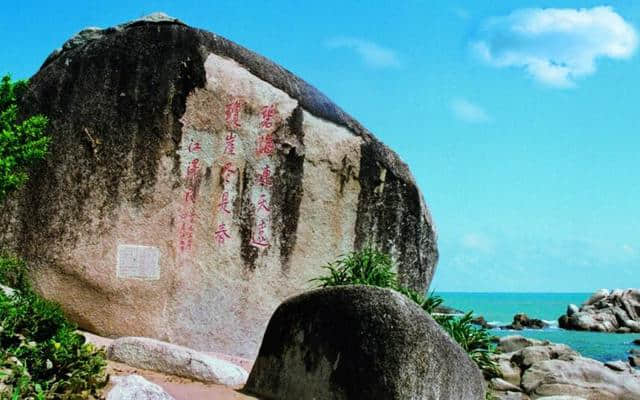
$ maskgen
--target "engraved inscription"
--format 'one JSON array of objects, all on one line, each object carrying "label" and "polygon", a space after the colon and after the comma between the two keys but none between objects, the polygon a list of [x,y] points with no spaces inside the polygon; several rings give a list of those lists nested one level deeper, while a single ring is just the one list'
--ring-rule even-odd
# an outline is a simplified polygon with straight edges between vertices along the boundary
[{"label": "engraved inscription", "polygon": [[126,245],[118,245],[117,267],[116,274],[118,278],[127,279],[133,279],[156,280],[160,278],[159,261],[159,257],[160,253],[158,248],[150,246]]}]

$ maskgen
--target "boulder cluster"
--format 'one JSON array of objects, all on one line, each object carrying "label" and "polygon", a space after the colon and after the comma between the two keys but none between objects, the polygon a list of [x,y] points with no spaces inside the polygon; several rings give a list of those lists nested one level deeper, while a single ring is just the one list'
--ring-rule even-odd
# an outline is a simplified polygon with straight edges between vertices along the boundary
[{"label": "boulder cluster", "polygon": [[612,291],[601,289],[595,292],[580,308],[574,304],[568,305],[566,314],[561,316],[558,321],[561,328],[573,330],[625,333],[640,333],[640,289],[616,289]]},{"label": "boulder cluster", "polygon": [[[500,339],[498,346],[501,353],[494,356],[502,372],[502,378],[493,378],[488,383],[488,388],[495,398],[502,400],[520,400],[560,398],[573,400],[584,399],[613,400],[618,399],[640,399],[640,372],[632,368],[630,364],[621,361],[602,363],[596,360],[583,357],[566,345],[531,339],[520,336],[508,336]],[[573,396],[571,397],[554,397],[556,396]]]}]

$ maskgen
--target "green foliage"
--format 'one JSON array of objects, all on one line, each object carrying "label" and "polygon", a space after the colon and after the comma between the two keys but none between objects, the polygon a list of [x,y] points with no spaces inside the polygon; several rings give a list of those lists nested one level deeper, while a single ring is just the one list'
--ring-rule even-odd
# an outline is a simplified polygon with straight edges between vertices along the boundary
[{"label": "green foliage", "polygon": [[34,115],[19,122],[19,111],[17,102],[29,85],[25,80],[11,82],[11,78],[7,75],[0,82],[0,203],[12,191],[20,187],[27,179],[27,169],[37,161],[43,158],[47,152],[50,138],[43,134],[48,122],[47,117],[40,115]]},{"label": "green foliage", "polygon": [[25,264],[14,257],[0,257],[0,283],[7,284],[14,282],[23,282],[22,286],[15,294],[10,296],[0,293],[0,399],[100,399],[98,392],[106,383],[108,379],[105,373],[106,364],[104,351],[86,343],[84,337],[76,333],[76,327],[67,321],[58,305],[42,298],[32,291],[28,283]]},{"label": "green foliage", "polygon": [[352,252],[323,267],[329,274],[310,280],[314,282],[318,282],[320,287],[325,287],[360,284],[393,289],[401,293],[413,301],[433,317],[454,340],[465,350],[486,376],[492,377],[501,375],[499,368],[490,356],[496,353],[496,348],[487,329],[475,326],[471,323],[472,313],[470,312],[461,317],[456,317],[448,315],[439,315],[434,313],[437,307],[443,303],[443,299],[432,292],[429,296],[425,296],[400,284],[394,271],[393,261],[389,255],[371,246],[368,246],[361,250]]},{"label": "green foliage", "polygon": [[465,350],[487,377],[496,377],[501,376],[501,372],[496,363],[492,360],[491,355],[496,353],[496,345],[492,342],[492,337],[487,329],[476,327],[470,322],[473,319],[472,312],[468,312],[464,316],[458,317],[447,315],[434,315],[434,318],[453,339]]},{"label": "green foliage", "polygon": [[393,270],[393,261],[389,255],[370,246],[368,246],[357,252],[350,253],[323,267],[329,271],[328,275],[311,280],[319,282],[321,287],[361,284],[382,287],[395,288],[398,286],[396,273]]},{"label": "green foliage", "polygon": [[10,287],[19,291],[30,291],[31,287],[29,281],[26,264],[19,258],[9,254],[0,251],[0,284]]}]

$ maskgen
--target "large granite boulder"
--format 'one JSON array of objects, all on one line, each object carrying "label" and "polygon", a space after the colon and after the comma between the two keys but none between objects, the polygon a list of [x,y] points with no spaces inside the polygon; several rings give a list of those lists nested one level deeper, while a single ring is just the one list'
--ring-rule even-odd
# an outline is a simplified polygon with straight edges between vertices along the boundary
[{"label": "large granite boulder", "polygon": [[432,279],[437,258],[436,237],[431,217],[407,165],[362,126],[314,88],[276,64],[220,36],[190,27],[170,17],[158,15],[116,27],[83,31],[50,56],[34,77],[22,104],[26,112],[47,114],[52,142],[49,158],[32,172],[28,185],[0,208],[0,245],[12,249],[30,261],[38,291],[61,304],[68,315],[84,329],[106,336],[145,336],[205,350],[250,357],[256,354],[267,320],[281,301],[310,287],[308,281],[322,273],[322,265],[349,251],[371,243],[391,253],[396,260],[401,283],[423,293]]},{"label": "large granite boulder", "polygon": [[640,289],[618,289],[611,291],[603,288],[595,292],[580,308],[572,304],[568,306],[566,314],[561,316],[558,320],[560,328],[575,330],[624,333],[640,332]]},{"label": "large granite boulder", "polygon": [[476,400],[485,399],[482,374],[461,347],[450,338],[432,318],[414,303],[395,291],[365,286],[343,286],[312,291],[289,299],[279,306],[269,322],[259,353],[244,390],[261,398],[286,400],[311,399],[405,399]]},{"label": "large granite boulder", "polygon": [[636,371],[627,363],[621,361],[604,363],[584,357],[565,345],[525,338],[520,335],[501,338],[497,348],[502,352],[493,356],[503,373],[503,382],[495,379],[488,382],[488,388],[497,399],[536,399],[557,398],[554,396],[575,396],[589,400],[640,399],[640,372]]}]

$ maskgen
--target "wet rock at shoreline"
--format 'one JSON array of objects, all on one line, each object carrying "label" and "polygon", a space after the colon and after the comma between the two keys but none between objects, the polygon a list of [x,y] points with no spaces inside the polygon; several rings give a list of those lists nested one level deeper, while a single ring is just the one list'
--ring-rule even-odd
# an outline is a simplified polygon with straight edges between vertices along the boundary
[{"label": "wet rock at shoreline", "polygon": [[618,289],[611,291],[603,288],[595,292],[580,308],[570,303],[565,314],[559,317],[558,322],[561,328],[572,330],[625,333],[640,332],[640,289]]},{"label": "wet rock at shoreline", "polygon": [[500,329],[522,330],[523,329],[543,329],[549,325],[540,319],[530,318],[524,313],[519,313],[513,316],[513,320],[511,324],[505,326],[501,326]]},{"label": "wet rock at shoreline", "polygon": [[488,386],[497,399],[528,399],[567,398],[558,396],[575,396],[579,398],[605,400],[640,398],[640,373],[623,361],[604,363],[583,357],[566,345],[531,339],[520,336],[510,336],[499,339],[498,348],[502,353],[493,356],[503,373],[503,380],[518,387],[522,393],[512,390],[498,390],[497,387],[507,387],[489,383]]},{"label": "wet rock at shoreline", "polygon": [[491,324],[489,324],[483,316],[478,316],[473,319],[470,322],[475,325],[480,326],[486,329],[491,329],[495,328],[495,326]]},{"label": "wet rock at shoreline", "polygon": [[481,372],[460,346],[451,339],[431,317],[410,300],[395,291],[367,286],[342,286],[311,291],[287,300],[279,306],[269,322],[259,353],[244,391],[257,397],[286,400],[323,399],[372,399],[397,400],[401,399],[484,400],[484,386]]}]

